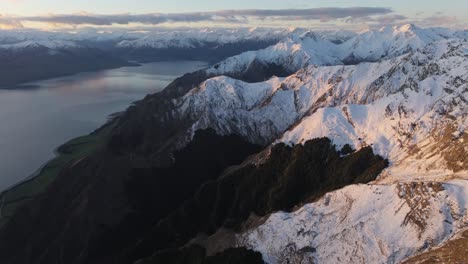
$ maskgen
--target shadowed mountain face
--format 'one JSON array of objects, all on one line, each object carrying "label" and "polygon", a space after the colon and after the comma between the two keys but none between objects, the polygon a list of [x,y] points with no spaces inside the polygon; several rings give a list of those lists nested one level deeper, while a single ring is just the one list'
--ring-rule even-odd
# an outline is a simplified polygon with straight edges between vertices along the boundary
[{"label": "shadowed mountain face", "polygon": [[245,222],[251,213],[262,216],[278,211],[287,211],[305,202],[314,200],[323,194],[350,184],[365,183],[372,181],[388,165],[387,161],[374,154],[369,146],[347,156],[341,157],[340,152],[336,151],[330,140],[324,138],[309,141],[302,145],[297,145],[291,148],[283,144],[279,144],[274,146],[267,161],[259,166],[249,165],[237,169],[215,180],[208,182],[201,187],[193,198],[185,202],[182,207],[172,213],[156,225],[151,233],[147,234],[134,250],[130,250],[130,260],[135,260],[152,254],[152,252],[172,246],[177,247],[183,245],[199,233],[212,234],[221,227],[236,230]]},{"label": "shadowed mountain face", "polygon": [[[173,111],[176,107],[171,99],[180,97],[204,81],[217,75],[207,73],[204,69],[195,72],[186,74],[176,79],[165,89],[162,92],[146,96],[143,100],[128,108],[126,112],[119,118],[109,143],[109,147],[113,152],[120,153],[133,152],[143,157],[146,162],[155,162],[159,164],[166,164],[168,161],[167,153],[171,151],[170,147],[179,143],[175,142],[168,143],[168,140],[179,141],[185,136],[185,131],[191,127],[195,121],[189,117],[181,115],[176,111]],[[237,79],[252,82],[259,82],[274,76],[287,76],[290,72],[278,65],[272,64],[264,64],[254,61],[246,71],[228,73],[227,75]]]},{"label": "shadowed mountain face", "polygon": [[[209,130],[198,132],[191,143],[174,154],[175,163],[168,167],[152,167],[140,168],[123,156],[98,153],[69,166],[48,191],[20,210],[0,232],[0,259],[5,263],[92,263],[129,263],[151,255],[159,250],[181,246],[199,232],[211,233],[221,226],[236,229],[252,211],[260,216],[279,210],[290,210],[294,205],[317,197],[323,193],[352,183],[367,182],[374,179],[386,165],[386,161],[372,154],[369,147],[342,158],[328,139],[319,139],[291,148],[281,144],[274,147],[270,159],[264,164],[257,167],[251,165],[239,168],[220,178],[223,170],[231,165],[239,164],[245,157],[260,150],[259,146],[252,145],[235,136],[222,137]],[[125,252],[125,259],[120,253]]]},{"label": "shadowed mountain face", "polygon": [[139,168],[128,159],[121,156],[115,156],[104,153],[98,153],[69,166],[44,194],[40,196],[17,213],[0,232],[0,258],[2,263],[59,263],[60,258],[69,263],[100,263],[119,254],[121,250],[144,234],[154,224],[161,218],[180,205],[182,201],[190,198],[203,182],[214,179],[219,176],[226,167],[240,163],[245,157],[260,150],[259,146],[250,144],[235,136],[219,137],[209,130],[197,134],[189,145],[174,154],[175,162],[172,166],[164,168]]},{"label": "shadowed mountain face", "polygon": [[175,264],[239,264],[263,264],[264,262],[260,253],[243,248],[232,248],[224,251],[213,256],[207,256],[204,248],[197,246],[191,246],[181,249],[172,249],[164,250],[147,259],[135,262],[138,264],[164,264],[168,263]]}]

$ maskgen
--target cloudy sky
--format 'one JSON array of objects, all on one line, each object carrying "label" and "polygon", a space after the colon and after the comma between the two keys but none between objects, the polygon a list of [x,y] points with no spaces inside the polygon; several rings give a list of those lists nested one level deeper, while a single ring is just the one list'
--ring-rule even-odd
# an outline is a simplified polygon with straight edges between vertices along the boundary
[{"label": "cloudy sky", "polygon": [[231,1],[209,0],[176,0],[170,1],[150,0],[0,0],[0,28],[14,28],[29,27],[49,29],[61,28],[92,27],[190,26],[249,26],[302,27],[330,29],[338,27],[346,29],[357,30],[369,27],[380,27],[384,25],[393,24],[413,23],[422,27],[435,26],[441,26],[461,28],[468,28],[468,1],[464,0],[329,0],[239,0]]}]

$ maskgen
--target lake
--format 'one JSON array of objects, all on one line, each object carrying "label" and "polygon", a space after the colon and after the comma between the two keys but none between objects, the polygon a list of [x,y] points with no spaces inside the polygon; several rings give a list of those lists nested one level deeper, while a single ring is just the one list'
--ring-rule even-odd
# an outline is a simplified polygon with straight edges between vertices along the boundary
[{"label": "lake", "polygon": [[89,133],[102,125],[112,113],[123,111],[133,102],[142,98],[147,94],[157,92],[161,90],[177,77],[207,66],[206,62],[190,61],[179,61],[177,62],[163,62],[144,64],[138,67],[127,67],[96,72],[84,73],[32,83],[27,86],[35,88],[8,90],[0,90],[0,191],[29,177],[46,162],[54,157],[54,149],[72,138]]}]

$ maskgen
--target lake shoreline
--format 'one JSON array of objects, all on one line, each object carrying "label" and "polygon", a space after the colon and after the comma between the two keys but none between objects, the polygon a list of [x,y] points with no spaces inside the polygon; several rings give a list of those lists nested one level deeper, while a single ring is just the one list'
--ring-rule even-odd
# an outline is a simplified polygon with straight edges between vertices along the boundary
[{"label": "lake shoreline", "polygon": [[72,163],[82,159],[105,144],[108,132],[113,122],[109,121],[89,134],[71,139],[54,150],[55,157],[46,162],[35,172],[22,181],[0,192],[0,227],[8,221],[11,215],[26,202],[43,193],[58,176],[63,168]]},{"label": "lake shoreline", "polygon": [[[175,63],[180,62],[182,63],[190,61],[186,60],[162,60],[160,61],[151,61],[147,62],[135,61],[129,61],[125,64],[117,66],[107,67],[103,67],[98,69],[77,71],[72,73],[66,74],[62,74],[52,75],[48,77],[44,78],[35,79],[25,82],[14,83],[10,84],[6,84],[0,85],[0,90],[24,90],[39,89],[42,87],[34,83],[52,80],[54,79],[70,77],[86,73],[95,73],[110,70],[114,70],[131,67],[140,67],[147,64],[158,63]],[[209,64],[204,65],[204,66],[208,65],[212,62],[204,62]]]},{"label": "lake shoreline", "polygon": [[[0,90],[0,117],[5,123],[0,129],[0,143],[4,152],[0,149],[0,170],[4,171],[1,185],[6,186],[0,189],[0,193],[6,192],[35,178],[49,161],[58,157],[58,149],[67,142],[82,135],[86,135],[102,126],[117,114],[122,112],[136,101],[143,99],[146,95],[161,91],[174,79],[181,75],[207,66],[207,62],[193,61],[162,62],[142,64],[138,67],[122,67],[115,69],[84,73],[78,73],[73,75],[46,80],[35,83],[27,83],[40,87],[36,89]],[[54,136],[57,132],[63,135],[58,137]],[[32,163],[28,158],[33,158]]]},{"label": "lake shoreline", "polygon": [[92,67],[81,69],[74,71],[67,71],[58,73],[54,73],[38,75],[41,77],[23,77],[15,82],[15,80],[2,82],[0,80],[0,89],[4,90],[25,89],[29,89],[34,88],[35,85],[29,85],[33,83],[53,79],[63,77],[70,76],[82,73],[103,71],[104,70],[108,70],[117,69],[125,67],[138,67],[142,65],[140,64],[127,61],[122,61],[120,62],[98,67]]}]

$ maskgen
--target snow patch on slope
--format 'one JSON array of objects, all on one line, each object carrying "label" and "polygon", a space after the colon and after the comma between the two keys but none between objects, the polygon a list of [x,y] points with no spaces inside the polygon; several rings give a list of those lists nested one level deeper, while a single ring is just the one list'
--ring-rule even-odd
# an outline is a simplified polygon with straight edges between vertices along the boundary
[{"label": "snow patch on slope", "polygon": [[214,74],[224,74],[230,72],[237,72],[245,70],[254,60],[264,64],[272,64],[281,65],[287,69],[292,71],[296,71],[309,65],[329,65],[356,64],[362,62],[374,62],[384,59],[393,58],[423,48],[427,45],[434,42],[452,38],[466,38],[466,35],[460,31],[438,28],[432,28],[424,29],[408,24],[400,27],[394,26],[385,27],[379,30],[374,30],[368,31],[358,34],[351,38],[347,39],[343,42],[333,42],[332,33],[325,34],[308,32],[297,34],[293,34],[284,40],[275,45],[265,49],[253,52],[248,52],[229,58],[209,69],[208,72]]},{"label": "snow patch on slope", "polygon": [[37,48],[42,47],[50,49],[64,49],[75,48],[79,48],[83,47],[71,41],[57,40],[39,40],[37,41],[27,40],[25,41],[24,41],[12,44],[6,44],[0,45],[0,49],[19,50],[29,48]]},{"label": "snow patch on slope", "polygon": [[[294,92],[290,90],[285,90],[281,83],[282,78],[273,78],[266,82],[253,84],[246,83],[241,81],[226,77],[217,77],[208,80],[196,88],[180,99],[176,100],[179,110],[184,115],[191,116],[191,119],[197,120],[191,130],[205,129],[209,127],[215,129],[220,135],[226,135],[234,133],[243,136],[253,142],[266,144],[278,136],[292,124],[296,121],[297,112],[294,103]],[[288,116],[283,114],[288,112]]]},{"label": "snow patch on slope", "polygon": [[[317,137],[328,137],[339,147],[349,144],[357,149],[370,145],[376,153],[390,159],[390,166],[372,185],[355,185],[327,194],[317,202],[306,205],[293,213],[277,212],[268,217],[267,221],[237,237],[238,246],[246,246],[262,253],[268,263],[394,263],[442,243],[468,224],[467,204],[468,200],[468,149],[466,128],[468,124],[468,43],[466,39],[444,39],[453,36],[452,31],[436,30],[422,33],[411,25],[403,28],[382,29],[382,33],[372,33],[367,40],[382,45],[385,52],[391,51],[385,58],[355,65],[324,65],[345,63],[336,59],[349,58],[324,40],[308,34],[279,43],[271,48],[257,52],[249,52],[231,58],[211,69],[211,73],[220,74],[224,72],[241,71],[255,61],[300,68],[296,73],[286,78],[275,78],[261,83],[247,83],[226,77],[218,77],[210,79],[175,101],[179,111],[195,120],[192,130],[211,127],[223,135],[235,133],[253,142],[265,144],[272,143],[300,144]],[[366,42],[360,42],[353,47],[353,57],[375,54],[375,50],[366,53],[358,48]],[[377,36],[385,33],[392,45],[385,45]],[[320,46],[324,53],[305,50]]]},{"label": "snow patch on slope", "polygon": [[[257,83],[247,83],[226,77],[218,77],[208,80],[176,101],[182,113],[196,120],[192,130],[211,127],[223,135],[235,133],[255,143],[267,144],[275,140],[289,144],[299,144],[316,137],[329,137],[339,149],[346,143],[357,149],[370,145],[376,153],[390,160],[393,172],[404,177],[398,170],[408,173],[427,173],[436,169],[446,174],[464,170],[468,167],[462,155],[447,159],[447,155],[459,146],[457,152],[462,152],[467,145],[465,141],[468,115],[466,104],[468,97],[468,62],[466,58],[467,40],[442,40],[421,50],[397,57],[374,63],[362,63],[351,66],[309,66],[286,78],[273,78],[269,81]],[[452,141],[452,137],[437,140],[436,138],[448,133],[456,135],[458,141]]]},{"label": "snow patch on slope", "polygon": [[204,46],[210,44],[223,45],[233,43],[245,42],[250,40],[265,41],[279,41],[297,30],[291,29],[250,28],[228,29],[221,29],[206,28],[204,29],[182,29],[164,30],[149,32],[144,36],[133,39],[120,41],[116,46],[120,48],[154,48],[158,49],[171,48],[192,48]]},{"label": "snow patch on slope", "polygon": [[[468,111],[466,104],[468,97],[468,62],[465,58],[466,41],[443,41],[427,48],[424,52],[383,62],[378,67],[374,64],[361,64],[351,68],[343,68],[339,81],[332,87],[328,86],[331,91],[319,101],[315,101],[311,106],[314,110],[292,129],[286,132],[279,141],[291,144],[301,143],[317,137],[330,137],[338,147],[348,144],[358,149],[369,144],[377,154],[389,159],[395,165],[404,166],[406,172],[426,172],[435,168],[441,169],[447,167],[440,155],[432,159],[425,157],[420,159],[418,166],[403,160],[412,155],[414,150],[428,144],[436,145],[440,142],[434,139],[438,132],[445,133],[449,126],[455,126],[455,131],[449,132],[461,136],[459,143],[466,145],[463,141],[464,131],[468,124]],[[325,67],[320,77],[315,73],[311,79],[314,83],[329,78],[333,75],[323,75],[323,72],[336,72],[336,69]],[[367,68],[368,65],[372,67],[365,72],[375,76],[361,75],[360,68]],[[432,138],[432,142],[426,142],[427,138]],[[460,162],[466,162],[462,156]],[[418,65],[424,60],[425,65]],[[322,83],[318,85],[328,87]]]},{"label": "snow patch on slope", "polygon": [[468,180],[455,180],[443,184],[427,182],[402,183],[391,185],[355,185],[327,194],[316,203],[308,204],[295,212],[290,213],[280,212],[273,214],[259,227],[237,236],[239,245],[248,247],[262,253],[265,261],[269,263],[345,263],[396,263],[427,248],[441,244],[468,224],[468,212],[466,207],[468,200]]}]

